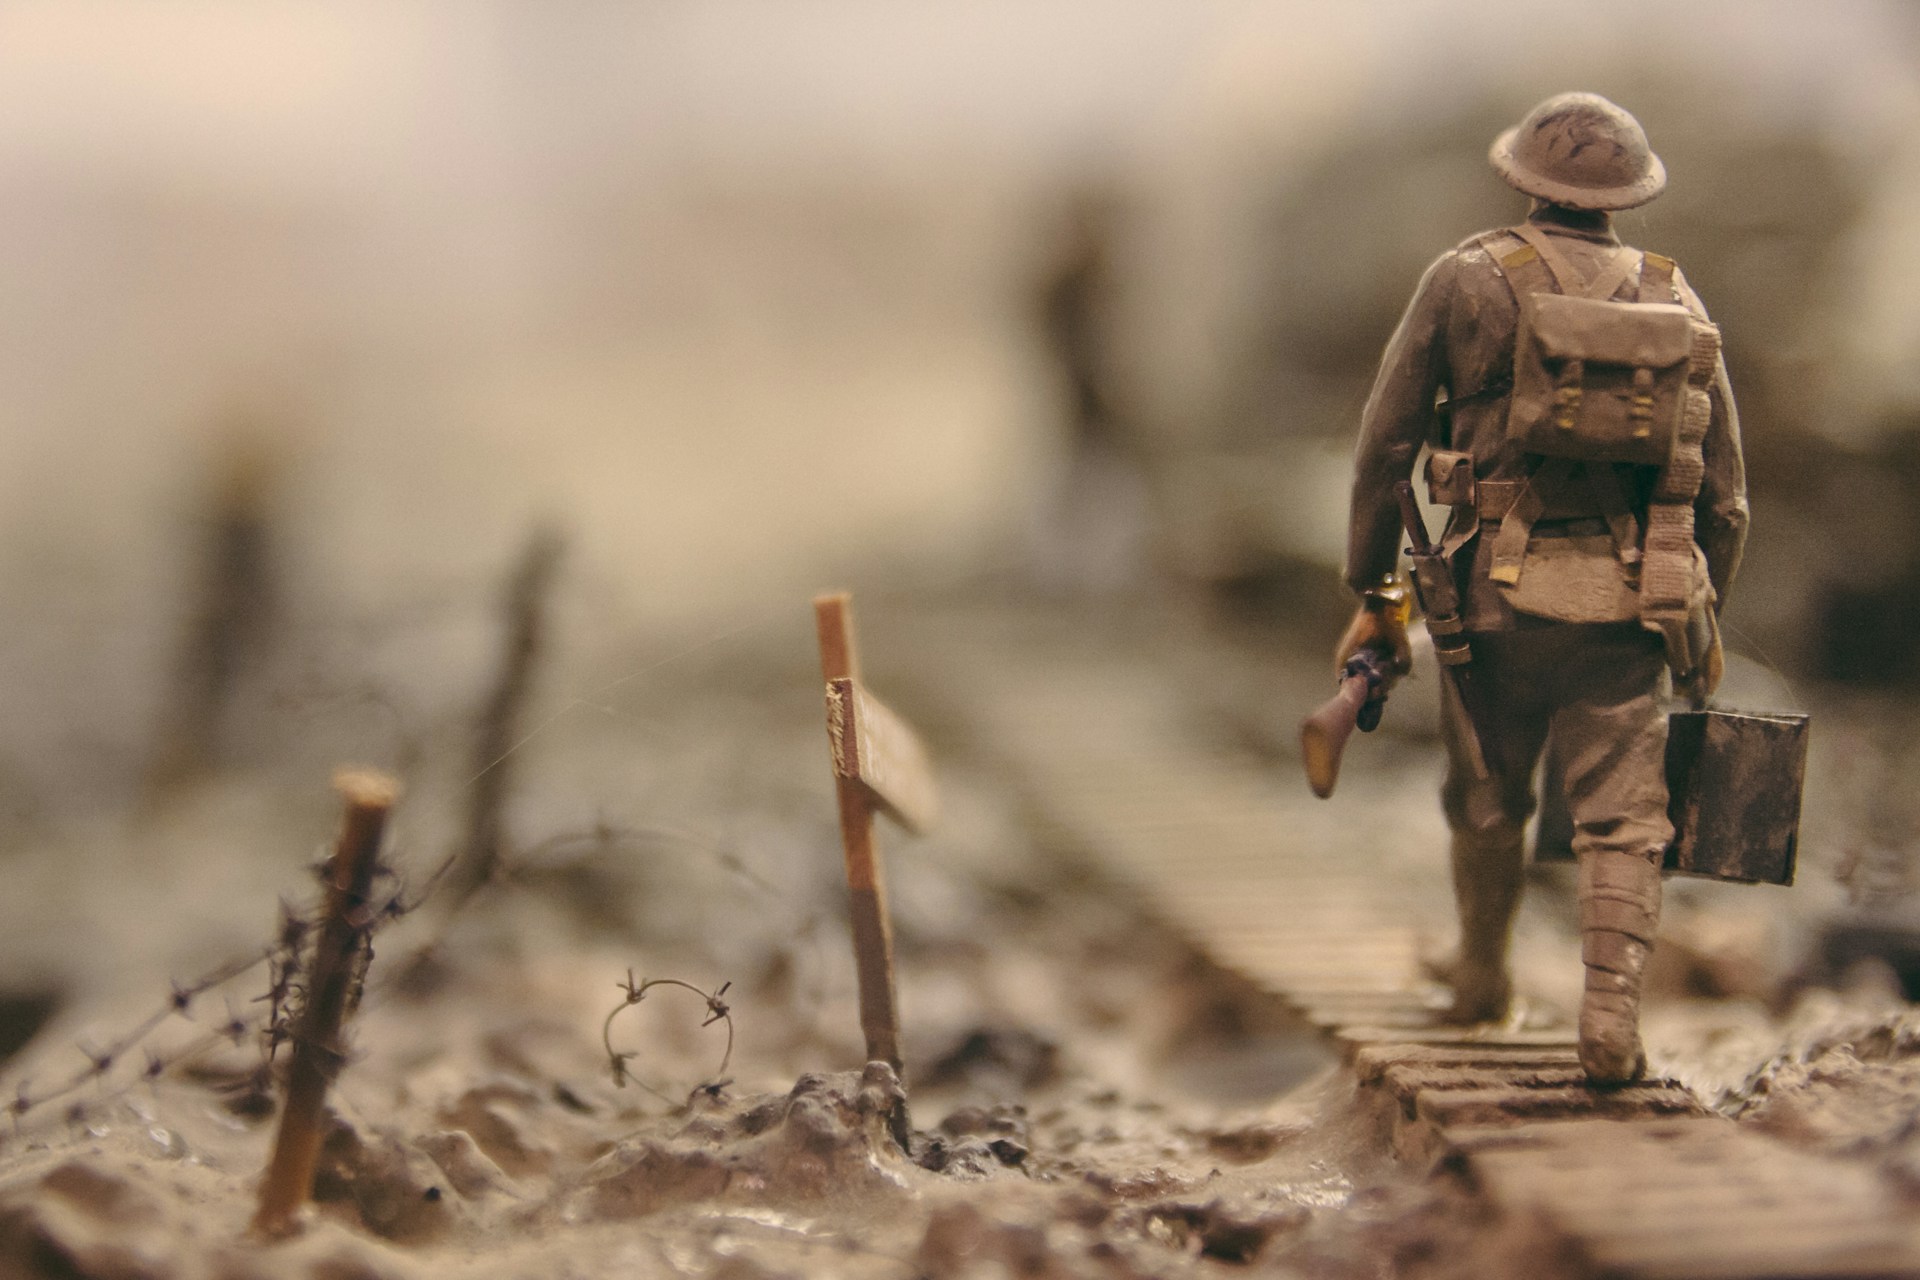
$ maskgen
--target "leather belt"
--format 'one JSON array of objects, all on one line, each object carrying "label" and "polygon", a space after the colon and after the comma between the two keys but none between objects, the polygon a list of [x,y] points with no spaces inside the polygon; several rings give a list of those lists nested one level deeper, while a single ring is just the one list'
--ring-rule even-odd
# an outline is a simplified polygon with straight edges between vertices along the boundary
[{"label": "leather belt", "polygon": [[[1604,514],[1584,486],[1575,486],[1568,492],[1568,486],[1561,486],[1560,490],[1546,500],[1539,521],[1556,521],[1599,519],[1604,521]],[[1510,509],[1527,482],[1518,480],[1483,480],[1475,482],[1476,509],[1482,521],[1499,521]]]}]

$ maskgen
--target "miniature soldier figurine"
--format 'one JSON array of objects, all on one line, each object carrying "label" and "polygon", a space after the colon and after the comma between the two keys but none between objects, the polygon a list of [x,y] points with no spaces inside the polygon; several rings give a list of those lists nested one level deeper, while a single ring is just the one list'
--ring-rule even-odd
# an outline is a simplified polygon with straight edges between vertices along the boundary
[{"label": "miniature soldier figurine", "polygon": [[[1720,677],[1717,615],[1739,563],[1748,518],[1737,419],[1714,326],[1671,259],[1620,244],[1609,213],[1650,202],[1665,186],[1665,171],[1634,117],[1600,96],[1570,92],[1544,101],[1494,143],[1489,158],[1503,180],[1534,199],[1524,224],[1472,237],[1432,264],[1385,351],[1362,421],[1355,465],[1346,581],[1364,601],[1339,645],[1339,662],[1370,648],[1407,671],[1405,591],[1394,576],[1403,527],[1395,491],[1426,447],[1429,497],[1451,511],[1438,547],[1452,573],[1438,575],[1457,596],[1462,682],[1443,682],[1443,726],[1449,766],[1443,792],[1461,937],[1458,951],[1435,969],[1454,990],[1450,1021],[1500,1020],[1509,1010],[1508,942],[1523,876],[1525,823],[1535,806],[1533,778],[1548,741],[1562,771],[1577,860],[1585,990],[1579,1018],[1579,1058],[1594,1083],[1627,1083],[1646,1069],[1637,1027],[1641,981],[1658,920],[1663,856],[1672,836],[1664,771],[1668,682],[1701,705]],[[1441,638],[1440,611],[1427,599],[1430,628]]]}]

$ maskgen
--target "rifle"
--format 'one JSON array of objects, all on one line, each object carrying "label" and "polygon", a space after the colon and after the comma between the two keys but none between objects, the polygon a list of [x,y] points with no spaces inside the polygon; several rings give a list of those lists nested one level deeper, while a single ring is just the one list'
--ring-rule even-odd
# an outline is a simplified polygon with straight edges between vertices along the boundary
[{"label": "rifle", "polygon": [[1441,548],[1431,542],[1410,481],[1398,481],[1394,488],[1410,544],[1408,551],[1415,593],[1427,622],[1444,683],[1450,686],[1461,704],[1467,760],[1477,778],[1489,778],[1487,746],[1496,744],[1489,730],[1480,689],[1470,676],[1471,651],[1460,615],[1459,591],[1447,558]]},{"label": "rifle", "polygon": [[1321,798],[1329,798],[1335,787],[1345,744],[1353,731],[1370,732],[1379,725],[1387,697],[1388,657],[1374,650],[1362,648],[1349,658],[1341,674],[1339,691],[1301,724],[1301,749],[1312,793]]}]

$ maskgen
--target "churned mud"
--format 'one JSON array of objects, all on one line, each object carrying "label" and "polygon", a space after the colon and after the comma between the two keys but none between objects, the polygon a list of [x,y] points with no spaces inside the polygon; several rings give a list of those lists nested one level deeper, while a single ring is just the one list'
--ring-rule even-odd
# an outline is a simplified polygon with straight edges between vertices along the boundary
[{"label": "churned mud", "polygon": [[[640,662],[625,658],[579,681],[594,709],[567,710],[521,747],[495,877],[461,899],[431,874],[462,838],[469,768],[456,731],[420,750],[399,814],[381,922],[303,1233],[269,1245],[246,1234],[275,1121],[272,1073],[264,1071],[274,969],[221,967],[262,953],[301,911],[334,819],[323,778],[270,758],[220,770],[110,818],[17,827],[0,914],[8,989],[0,1026],[13,1039],[0,1082],[0,1275],[120,1278],[501,1276],[852,1277],[1512,1274],[1540,1265],[1541,1242],[1494,1223],[1462,1186],[1393,1162],[1348,1073],[1305,1025],[1203,957],[1086,861],[1036,831],[990,748],[959,733],[935,674],[896,675],[899,708],[922,722],[939,753],[947,821],[923,840],[882,829],[898,934],[906,1071],[862,1063],[824,733],[801,615],[792,647],[753,640],[709,647],[605,693]],[[1869,1163],[1920,1192],[1920,1144],[1911,1125],[1920,1033],[1883,966],[1796,987],[1790,937],[1817,927],[1722,895],[1681,895],[1648,1036],[1657,1056],[1722,1109],[1796,1142]],[[1563,887],[1536,885],[1522,955],[1565,950]],[[1247,751],[1274,737],[1218,698],[1196,703],[1194,723]],[[1220,689],[1254,677],[1224,648],[1207,660],[1184,643],[1185,664],[1160,669],[1143,649],[1142,674],[1187,681],[1210,661]],[[1431,805],[1429,776],[1412,772],[1406,803]],[[891,663],[870,656],[870,676],[884,689]],[[1297,783],[1277,758],[1275,787]]]}]

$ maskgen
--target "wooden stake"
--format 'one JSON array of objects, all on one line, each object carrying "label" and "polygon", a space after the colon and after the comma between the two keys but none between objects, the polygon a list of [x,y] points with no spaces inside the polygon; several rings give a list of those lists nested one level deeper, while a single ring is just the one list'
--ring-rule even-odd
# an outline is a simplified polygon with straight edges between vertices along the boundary
[{"label": "wooden stake", "polygon": [[495,877],[506,840],[504,811],[517,769],[516,745],[536,666],[545,644],[548,603],[562,551],[561,537],[551,528],[539,528],[531,536],[514,571],[505,596],[504,650],[496,681],[477,724],[473,744],[473,779],[469,787],[466,838],[449,884],[450,899],[456,907]]},{"label": "wooden stake", "polygon": [[[897,1070],[901,1068],[891,928],[882,870],[875,845],[873,807],[865,786],[836,769],[835,781],[851,906],[851,921],[858,981],[860,1014],[868,1061],[886,1061]],[[829,682],[858,679],[858,661],[852,626],[850,594],[840,593],[818,596],[814,601],[824,680]]]},{"label": "wooden stake", "polygon": [[358,952],[372,923],[364,917],[387,817],[398,795],[398,783],[391,777],[373,770],[341,770],[333,782],[346,803],[343,825],[330,865],[325,916],[315,944],[305,1004],[293,1036],[284,1105],[272,1158],[262,1178],[259,1207],[252,1224],[254,1233],[274,1238],[295,1230],[299,1212],[309,1198],[322,1137],[321,1118],[326,1092],[345,1058],[340,1033],[354,981]]},{"label": "wooden stake", "polygon": [[278,462],[259,431],[238,431],[223,448],[207,503],[211,517],[207,537],[198,551],[200,579],[194,609],[165,705],[156,750],[145,779],[145,801],[158,802],[186,782],[204,775],[221,762],[223,748],[229,748],[236,701],[250,668],[258,665],[273,635],[277,590],[272,521]]}]

